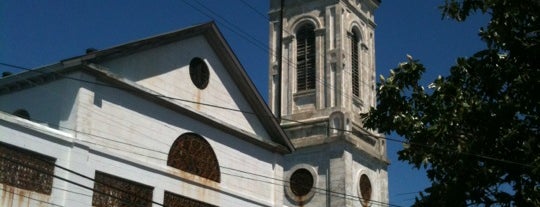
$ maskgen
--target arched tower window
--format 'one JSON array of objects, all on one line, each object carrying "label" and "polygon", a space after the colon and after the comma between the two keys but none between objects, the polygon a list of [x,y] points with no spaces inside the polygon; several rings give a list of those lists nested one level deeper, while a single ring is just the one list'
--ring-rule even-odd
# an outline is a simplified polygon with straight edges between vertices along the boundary
[{"label": "arched tower window", "polygon": [[218,161],[213,150],[207,141],[198,134],[190,133],[185,133],[176,139],[171,148],[168,156],[167,165],[195,175],[197,175],[220,183],[220,170]]},{"label": "arched tower window", "polygon": [[351,39],[351,61],[352,75],[351,73],[352,79],[352,92],[354,97],[359,97],[360,93],[359,71],[359,61],[360,57],[359,46],[359,41],[360,39],[358,34],[356,31],[352,31],[350,39]]},{"label": "arched tower window", "polygon": [[305,24],[301,26],[296,35],[297,45],[297,91],[302,91],[306,90],[315,89],[315,56],[316,52],[315,43],[315,27],[311,24]]}]

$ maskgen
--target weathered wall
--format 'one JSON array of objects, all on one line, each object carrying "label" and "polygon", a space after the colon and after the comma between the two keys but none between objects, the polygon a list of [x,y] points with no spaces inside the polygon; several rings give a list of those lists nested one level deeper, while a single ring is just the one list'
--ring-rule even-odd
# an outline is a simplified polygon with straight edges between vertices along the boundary
[{"label": "weathered wall", "polygon": [[[72,106],[65,110],[73,111],[76,115],[68,114],[70,124],[64,126],[74,126],[76,131],[63,129],[71,133],[66,133],[38,124],[9,115],[3,114],[2,118],[12,121],[8,123],[4,121],[0,123],[0,141],[57,158],[57,164],[66,167],[89,177],[94,177],[95,171],[100,171],[122,177],[146,185],[154,187],[153,200],[159,203],[163,202],[164,190],[219,206],[279,206],[282,202],[283,188],[278,180],[282,180],[282,156],[253,144],[187,116],[178,113],[129,93],[113,88],[81,83],[76,92],[71,94]],[[221,184],[173,168],[166,165],[167,156],[173,141],[185,132],[197,133],[207,140],[216,154],[221,169]],[[40,206],[34,199],[44,199],[48,202],[64,206],[91,206],[92,190],[84,189],[54,178],[53,186],[63,189],[53,189],[52,195],[47,198],[27,192],[26,194],[33,199],[16,197],[3,190],[2,198],[3,206],[19,205]],[[31,117],[54,121],[51,117],[57,112],[54,107],[62,106],[67,98],[58,97],[42,104],[31,104],[31,101],[18,101],[30,96],[40,101],[40,91],[46,94],[43,88],[37,87],[12,96],[7,94],[0,98],[27,104],[21,106],[30,108],[37,114],[50,110],[42,115],[36,115]],[[57,168],[54,173],[92,188],[92,181],[66,172]],[[63,88],[68,91],[67,86],[60,81],[52,84],[55,88],[45,88],[51,90]],[[93,77],[82,73],[75,73],[77,77],[92,81],[96,81]],[[16,108],[13,103],[4,105],[6,109]],[[16,127],[22,123],[26,127]],[[11,204],[9,200],[18,201]]]},{"label": "weathered wall", "polygon": [[333,206],[341,206],[362,207],[359,185],[360,175],[365,174],[369,177],[372,187],[372,195],[371,200],[378,202],[388,202],[388,195],[387,170],[383,163],[376,159],[372,158],[367,154],[361,152],[356,149],[352,148],[346,143],[341,140],[330,145],[321,145],[304,148],[293,154],[285,156],[284,174],[286,179],[297,169],[302,168],[313,168],[317,174],[316,183],[313,190],[315,191],[314,195],[305,202],[298,202],[298,198],[289,193],[285,193],[285,205],[290,206],[304,206],[308,207]]},{"label": "weathered wall", "polygon": [[[131,94],[116,89],[90,85],[82,88],[80,94],[78,123],[80,133],[78,137],[86,142],[107,146],[103,149],[125,157],[133,158],[150,166],[164,171],[168,174],[191,180],[193,177],[172,168],[166,166],[166,161],[169,150],[174,140],[184,133],[189,132],[197,133],[206,139],[214,150],[222,171],[222,183],[216,185],[225,192],[229,192],[263,202],[274,202],[267,195],[273,195],[275,186],[261,181],[262,177],[255,178],[249,175],[230,169],[235,169],[268,177],[275,177],[274,166],[281,165],[281,156],[242,140],[238,138],[181,114],[177,113]],[[188,187],[176,187],[164,188],[171,192],[177,192],[183,195],[189,195]],[[218,192],[213,194],[209,191],[204,191],[209,193],[209,198],[216,199],[220,197]],[[238,177],[240,176],[256,179],[252,180]],[[169,186],[173,182],[163,182]],[[104,138],[114,138],[114,142],[110,140]]]},{"label": "weathered wall", "polygon": [[[362,174],[366,174],[371,182],[372,188],[372,200],[380,202],[388,202],[388,179],[386,169],[386,145],[376,132],[365,132],[360,115],[375,105],[375,45],[374,34],[375,30],[374,13],[380,1],[337,0],[333,1],[323,0],[304,1],[300,0],[285,1],[283,24],[283,56],[281,60],[272,54],[269,57],[269,102],[274,113],[280,113],[283,118],[282,126],[287,132],[297,150],[292,154],[285,157],[285,174],[287,179],[295,170],[301,167],[314,169],[317,183],[312,197],[303,202],[297,202],[305,198],[295,198],[286,192],[285,201],[287,206],[345,206],[360,207],[359,179]],[[310,24],[314,26],[316,52],[315,53],[316,88],[312,90],[297,91],[296,87],[297,63],[297,30],[305,24]],[[270,5],[270,34],[269,44],[271,48],[279,49],[278,44],[280,20],[280,0],[271,0]],[[359,36],[358,46],[359,80],[359,96],[353,95],[352,36],[353,32]],[[278,82],[278,61],[282,61],[281,82]],[[277,112],[277,104],[281,104],[281,111]],[[281,94],[276,90],[281,83]],[[299,122],[289,121],[291,119]]]},{"label": "weathered wall", "polygon": [[[314,1],[286,1],[286,8],[284,12],[283,53],[281,112],[284,116],[328,108],[342,108],[357,113],[366,111],[376,103],[374,98],[375,70],[375,46],[374,33],[375,26],[373,13],[376,7],[371,1],[332,1],[316,0]],[[316,89],[313,94],[297,93],[296,86],[296,33],[300,26],[306,23],[315,25],[316,65]],[[359,32],[360,38],[360,98],[353,97],[351,82],[351,52],[349,35],[353,29]],[[269,71],[269,103],[272,109],[276,111],[277,97],[277,57],[271,53]],[[279,35],[279,1],[273,0],[271,4],[270,19],[270,38],[269,43],[271,48],[276,48]]]},{"label": "weathered wall", "polygon": [[[0,113],[0,142],[6,143],[40,153],[44,155],[56,158],[56,164],[66,166],[70,166],[70,159],[71,145],[73,140],[72,135],[26,120],[4,113]],[[0,184],[2,190],[0,191],[1,197],[0,206],[12,207],[25,206],[52,206],[48,203],[62,205],[68,196],[65,191],[66,187],[66,183],[54,178],[52,191],[51,195],[46,195],[9,186],[4,184]],[[59,169],[55,169],[54,174],[61,177],[68,177],[68,173]],[[77,178],[73,181],[80,181]],[[7,161],[1,157],[2,161]]]},{"label": "weathered wall", "polygon": [[[74,128],[74,122],[76,115],[76,102],[78,91],[80,86],[80,82],[64,79],[60,79],[51,82],[20,90],[15,90],[8,94],[0,95],[0,111],[8,113],[12,113],[20,109],[28,110],[31,119],[35,122],[41,123],[50,127],[71,133],[74,133],[65,128]],[[74,78],[78,78],[78,74],[70,74],[67,76]]]},{"label": "weathered wall", "polygon": [[[194,110],[212,117],[228,124],[233,128],[237,128],[267,140],[271,140],[269,136],[254,114],[249,113],[253,111],[236,85],[217,55],[203,36],[197,36],[151,49],[146,50],[100,63],[114,73],[163,95],[184,100],[171,100],[179,105],[187,106]],[[190,61],[196,57],[201,57],[207,64],[210,71],[210,79],[208,85],[205,89],[199,89],[191,82],[189,71]],[[229,109],[218,108],[210,105],[224,107]],[[244,113],[235,110],[240,110],[248,112]],[[236,67],[230,70],[237,70]]]}]

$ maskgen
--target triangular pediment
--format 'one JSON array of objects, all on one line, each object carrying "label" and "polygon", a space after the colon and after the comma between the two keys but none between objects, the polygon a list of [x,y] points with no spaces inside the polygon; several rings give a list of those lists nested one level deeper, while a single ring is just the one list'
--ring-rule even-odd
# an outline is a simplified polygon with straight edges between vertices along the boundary
[{"label": "triangular pediment", "polygon": [[[178,107],[180,112],[188,114],[192,117],[223,130],[227,133],[234,134],[274,148],[282,148],[278,151],[293,151],[292,145],[233,53],[214,23],[210,22],[181,30],[145,39],[99,51],[93,51],[82,56],[67,59],[52,67],[55,73],[64,70],[82,70],[98,75],[101,81],[111,82],[129,88],[130,92],[138,91],[137,95],[144,96],[164,105]],[[200,81],[200,77],[193,78],[193,71],[190,76],[190,64],[195,59],[199,60],[208,70],[204,73],[209,77],[204,87],[198,87],[195,82]]]},{"label": "triangular pediment", "polygon": [[[163,98],[229,127],[247,134],[263,141],[269,142],[288,143],[283,138],[279,139],[281,129],[273,124],[274,119],[251,81],[214,24],[208,23],[179,31],[158,36],[117,47],[122,49],[112,49],[109,55],[107,49],[101,57],[99,53],[93,62],[109,71],[150,90],[162,95]],[[189,67],[206,67],[208,80],[199,80],[206,78],[189,73],[202,69]],[[197,87],[196,81],[208,81],[203,88]],[[200,61],[202,66],[189,66],[196,60]]]}]

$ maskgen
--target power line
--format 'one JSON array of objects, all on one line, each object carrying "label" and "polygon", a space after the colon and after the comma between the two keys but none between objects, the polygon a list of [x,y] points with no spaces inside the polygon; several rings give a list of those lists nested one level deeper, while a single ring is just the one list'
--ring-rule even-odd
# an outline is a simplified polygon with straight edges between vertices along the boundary
[{"label": "power line", "polygon": [[[10,158],[0,155],[0,159],[4,159],[11,162],[24,166],[33,170],[56,178],[94,192],[106,195],[119,200],[124,201],[122,198],[110,195],[92,188],[86,186],[82,184],[55,175],[36,168],[25,163],[10,159]],[[281,183],[276,183],[262,180],[224,172],[221,173],[224,174],[241,178],[253,180],[258,182],[262,182],[275,185],[283,186],[286,184],[279,184],[282,183],[290,183],[294,184],[294,182],[279,179],[236,169],[224,167],[226,169],[235,171],[254,176],[261,177],[280,182]],[[108,183],[98,182],[93,178],[89,177],[70,169],[61,166],[55,163],[51,163],[56,167],[73,174],[78,176],[114,189],[120,191],[124,193],[133,195],[132,193],[119,188]],[[349,195],[345,193],[337,192],[321,188],[315,187],[310,186],[312,190],[321,191],[317,193],[329,193],[334,196],[339,196],[347,199],[358,200],[367,200],[358,196]],[[388,206],[399,207],[401,206],[374,200],[369,200],[370,203],[382,206]],[[44,162],[48,162],[50,161],[41,160],[38,156],[33,158],[40,160]],[[153,203],[162,206],[164,205],[154,201],[150,201]],[[77,192],[69,191],[71,192],[87,196],[86,194],[82,194]],[[146,200],[147,199],[136,195],[135,196]],[[64,189],[60,189],[63,190],[68,191],[70,190]],[[139,204],[137,205],[143,206],[143,204]]]},{"label": "power line", "polygon": [[[76,133],[80,133],[99,138],[104,139],[111,141],[116,141],[114,142],[125,144],[130,146],[153,151],[163,154],[167,154],[167,153],[146,148],[135,145],[128,143],[123,142],[114,140],[110,138],[105,137],[91,134],[79,131],[65,127],[55,124],[52,125],[54,125],[60,128],[61,128],[76,132]],[[139,155],[144,156],[155,159],[162,160],[167,161],[165,160],[160,158],[148,156],[143,154],[138,153],[129,151],[126,151],[122,149],[104,145],[93,142],[85,141],[87,140],[83,140],[81,141],[86,142],[92,144],[93,144],[107,148],[111,148],[113,149],[122,151]],[[352,199],[361,200],[363,199],[356,196],[354,196],[348,195],[344,193],[335,192],[326,190],[327,189],[318,188],[314,187],[314,190],[316,190],[324,192],[328,192],[332,194],[342,196],[348,199]],[[221,167],[226,169],[233,170],[239,172],[261,177],[269,178],[271,177],[265,177],[265,176],[247,172],[248,171],[243,171],[231,168],[220,166]],[[281,179],[270,178],[281,182],[288,183],[290,183],[290,181],[280,180]],[[376,203],[380,201],[378,201],[373,200],[370,202]],[[253,180],[265,182],[265,181],[255,179],[251,179]],[[110,86],[105,84],[101,84],[101,86]],[[230,174],[227,175],[237,176],[238,178],[238,175]],[[241,176],[242,178],[246,178],[247,177]],[[393,205],[389,204],[387,204],[391,206]],[[89,83],[93,83],[91,82],[86,82]],[[75,80],[77,79],[73,79],[71,80]],[[224,173],[222,174],[226,174],[228,173]]]},{"label": "power line", "polygon": [[[71,80],[95,85],[100,86],[129,91],[136,92],[140,92],[139,90],[131,88],[118,86],[91,81],[86,80],[78,78],[75,78],[61,74],[57,72],[45,72],[38,70],[34,70],[24,67],[16,65],[0,62],[0,65],[2,65],[19,69],[36,73],[42,74],[44,75],[52,73],[60,77]],[[180,98],[168,96],[157,93],[151,94],[151,95],[162,98],[184,102],[198,104],[210,107],[238,112],[246,114],[257,115],[261,115],[255,113],[256,112],[242,110],[234,108],[220,106],[218,105],[194,101]],[[282,118],[282,120],[299,123],[302,124],[309,125],[309,123],[304,122],[296,120]],[[331,129],[341,130],[342,129],[332,128]],[[271,118],[275,118],[272,114]],[[263,116],[270,116],[268,115],[262,115]]]},{"label": "power line", "polygon": [[[386,137],[379,137],[379,139],[396,142],[404,144],[414,145],[437,150],[442,150],[475,157],[503,163],[517,165],[532,168],[532,165],[511,161],[506,160],[483,155],[449,149],[437,148],[436,147],[424,144],[399,140]],[[167,96],[159,94],[151,94],[155,96],[183,102],[194,103],[225,110],[229,110],[252,115],[260,115],[250,111],[246,111],[238,109],[220,106],[213,104],[198,102],[193,101],[174,97]],[[135,89],[125,87],[121,87],[80,79],[67,76],[58,73],[54,73],[64,78],[76,81],[79,81],[91,84],[118,89],[127,90],[137,92],[141,92]],[[0,62],[0,65],[4,65],[6,66],[20,69],[39,73],[44,74],[49,74],[42,71],[29,69],[24,67],[6,63]],[[283,120],[298,123],[302,125],[311,125],[310,123],[302,121],[281,118]],[[328,125],[328,129],[331,129],[349,133],[355,133],[351,130],[329,127]],[[263,116],[270,116],[268,115],[261,115]],[[270,117],[275,118],[273,115]]]},{"label": "power line", "polygon": [[[402,143],[407,143],[399,140],[393,140],[389,138],[386,138],[387,140],[394,141]],[[482,156],[483,158],[497,161],[496,159],[484,156]],[[349,132],[351,131],[340,129],[335,129],[337,130],[346,131],[344,132]],[[512,162],[508,161],[508,163],[517,164],[522,164],[520,163]],[[478,156],[477,155],[469,153],[466,153],[466,154],[474,156]],[[106,84],[102,84],[100,85],[109,87],[111,86]],[[304,123],[298,121],[292,120],[288,120],[298,122],[304,124]],[[86,83],[89,83],[94,84],[94,82],[90,82],[86,81]],[[243,111],[233,109],[239,112],[245,112]],[[229,109],[222,107],[219,108],[230,110]],[[100,146],[107,147],[109,146],[102,145]],[[209,104],[209,106],[215,106],[210,104]],[[129,143],[125,143],[123,144],[128,144],[129,146]],[[166,153],[160,152],[158,152],[164,154]],[[160,158],[155,158],[154,156],[154,159],[158,159]],[[253,114],[255,113],[251,112],[249,112]],[[129,152],[132,153],[136,153],[134,152]],[[330,129],[334,129],[336,128],[332,128]],[[152,149],[148,149],[146,150],[150,150]],[[501,161],[502,160],[498,160],[499,161]],[[422,146],[425,147],[427,146]],[[141,155],[143,154],[138,154]],[[95,142],[94,144],[96,144]],[[411,144],[410,142],[409,144]],[[412,144],[414,144],[413,142]],[[427,147],[429,147],[428,145]],[[463,154],[465,154],[464,152]],[[143,156],[145,156],[144,154]]]},{"label": "power line", "polygon": [[[251,178],[244,176],[229,173],[225,172],[220,172],[223,174],[250,180],[272,184],[276,185],[285,186],[286,183],[291,183],[291,181],[285,180],[280,179],[246,171],[220,165],[219,168],[234,171],[244,174],[258,177],[266,179],[281,182],[279,183],[275,183],[259,179]],[[318,191],[318,193],[329,193],[334,196],[339,196],[347,199],[360,200],[365,200],[358,196],[351,195],[313,186],[313,187],[309,186],[314,190]],[[163,161],[168,161],[165,159],[159,158],[146,155],[131,151],[127,151],[123,149],[105,145],[94,142],[82,140],[84,142],[116,150],[134,154],[151,158]],[[92,178],[86,176],[63,167],[56,165],[63,170],[70,170],[68,171],[84,178],[94,181]],[[383,201],[370,200],[370,202],[375,203],[382,205],[395,206],[399,206],[393,204],[382,202]],[[76,130],[63,127],[64,129],[68,129],[75,132],[81,132]],[[146,149],[145,147],[132,146],[137,148]],[[130,144],[120,141],[116,142],[124,144]],[[164,152],[158,151],[160,153],[165,154],[169,154]],[[96,135],[87,134],[90,136],[94,136]],[[97,136],[101,138],[103,136]]]},{"label": "power line", "polygon": [[[85,185],[59,176],[52,173],[46,172],[33,166],[27,164],[16,160],[11,159],[11,158],[0,155],[0,159],[3,159],[8,161],[25,167],[41,173],[55,178],[63,181],[91,191],[105,195],[121,201],[126,201],[126,200],[116,196],[91,188]],[[114,189],[121,191],[125,193],[132,194],[132,193],[116,187],[109,184],[95,181],[94,179],[84,175],[56,164],[57,163],[52,163],[54,166],[76,175],[100,184],[105,185]],[[146,205],[140,204],[129,202],[128,203],[143,207]],[[164,205],[159,203],[149,200],[154,204],[161,206]],[[46,162],[50,163],[51,162],[43,160],[37,157],[33,158]],[[148,199],[135,195],[136,196],[146,200]]]},{"label": "power line", "polygon": [[[250,34],[244,31],[236,25],[207,7],[197,1],[194,1],[199,5],[215,16],[223,21],[223,26],[232,32],[238,35],[242,38],[248,41],[249,43],[266,52],[270,55],[277,58],[276,51],[272,48],[258,40]],[[340,91],[342,95],[351,100],[354,99],[347,93],[342,93],[344,92],[341,88],[333,86],[328,83],[324,82],[322,77],[317,78],[316,76],[315,80],[322,84],[326,88],[332,89],[336,89]],[[181,0],[186,4],[196,10],[200,13],[206,16],[211,19],[213,19],[211,15],[205,12],[199,8],[190,3],[186,0]],[[287,62],[287,65],[293,68],[297,67],[295,66],[290,58],[285,57],[281,57],[281,61]],[[319,57],[326,51],[318,50],[317,49],[317,53]],[[372,86],[359,79],[360,83],[369,87]],[[353,73],[344,68],[342,71],[351,75]],[[345,51],[344,51],[348,56],[352,56]],[[290,31],[286,31],[287,33],[292,34]]]},{"label": "power line", "polygon": [[248,3],[244,0],[238,0],[242,3],[248,7],[256,13],[261,17],[265,19],[265,20],[269,20],[269,18],[264,14],[257,9],[255,7]]},{"label": "power line", "polygon": [[[485,159],[496,161],[496,158],[493,158],[485,156],[470,153],[464,152],[460,152],[463,154],[474,156]],[[404,143],[421,146],[421,145],[414,143],[410,143],[398,140],[394,140],[397,142]],[[523,165],[525,164],[514,162],[508,161],[508,163],[512,164]],[[227,108],[225,107],[221,109],[229,110],[233,110],[231,111],[237,110],[233,108]],[[191,101],[189,100],[177,100],[180,101],[189,102]],[[238,112],[245,113],[249,113],[239,110],[236,111]],[[294,120],[286,120],[295,122],[302,123]],[[427,147],[435,149],[431,146],[426,146],[428,145],[422,147]],[[384,138],[387,140],[393,141],[395,141],[388,138]],[[211,106],[217,108],[220,106]],[[348,132],[350,131],[344,130],[340,130],[343,131]],[[242,0],[240,0],[244,3],[246,3]],[[198,103],[196,102],[190,102],[192,103]],[[530,167],[532,166],[528,165],[526,166]],[[172,100],[176,100],[178,99],[174,99]],[[254,114],[256,113],[250,112]],[[337,129],[335,130],[339,130],[341,129]]]},{"label": "power line", "polygon": [[[336,130],[340,130],[350,132],[350,131],[340,129],[336,129]],[[104,86],[111,87],[110,85],[102,84]],[[403,141],[395,140],[395,141],[399,142],[404,143]],[[95,82],[90,82],[86,81],[88,83],[92,83],[92,84]],[[390,140],[388,137],[387,140]],[[518,163],[513,163],[516,164],[520,164]],[[213,106],[211,105],[209,104],[209,106]],[[293,121],[295,120],[290,120]],[[103,146],[106,147],[108,146]],[[164,152],[159,152],[162,153]],[[283,181],[286,182],[288,181]],[[335,129],[334,127],[333,129]]]},{"label": "power line", "polygon": [[[241,171],[241,172],[248,173],[250,172]],[[220,166],[220,167],[225,168],[227,167]],[[105,147],[109,147],[110,146],[106,146],[102,145]],[[166,153],[163,152],[159,152],[164,154]],[[159,158],[154,158],[157,159],[161,159]],[[287,181],[282,181],[285,182],[289,182]],[[231,169],[233,168],[229,168],[227,169]],[[118,150],[123,150],[121,149],[120,149]],[[134,153],[132,152],[131,152],[129,153]]]},{"label": "power line", "polygon": [[[201,6],[206,9],[211,13],[214,14],[223,21],[226,22],[222,25],[232,32],[238,35],[249,42],[251,44],[264,51],[269,47],[262,43],[252,36],[245,32],[240,29],[233,29],[239,27],[231,23],[227,20],[205,6]],[[205,12],[201,9],[197,7],[192,4],[187,0],[182,0],[185,4],[211,19],[213,19],[211,15]],[[194,1],[198,4],[201,5],[198,1]]]},{"label": "power line", "polygon": [[[205,8],[215,15],[219,17],[224,21],[230,24],[244,34],[242,37],[245,39],[245,37],[246,33],[237,27],[232,23],[226,20],[228,19],[223,18],[218,14],[214,13],[211,9],[202,5],[199,2],[195,2]],[[231,110],[243,113],[249,113],[256,114],[252,112],[248,112],[234,109],[235,108],[228,108],[224,107],[221,109]],[[198,102],[193,102],[189,100],[185,100],[169,97],[161,96],[164,98],[168,98],[174,100],[182,101],[185,102],[196,103]],[[259,14],[263,16],[265,16],[246,2],[242,0],[241,1],[249,7],[253,9]],[[324,87],[331,88],[332,88],[332,86],[324,82],[320,79],[316,80],[321,83],[326,86]],[[295,120],[290,120],[284,119],[287,121],[295,122],[303,124],[306,124]],[[247,35],[247,37],[251,37],[254,40],[259,42],[261,42],[256,39],[248,34]],[[215,105],[210,107],[215,107],[220,108],[220,106],[218,106]],[[250,43],[256,44],[257,42],[253,43],[251,40]],[[103,86],[107,86],[110,87],[110,84],[109,86],[104,84]],[[197,103],[199,104],[206,105],[203,103]],[[292,61],[288,60],[286,60],[290,63]],[[343,70],[343,71],[348,72],[347,70]],[[339,89],[341,92],[341,88],[336,88]],[[319,52],[320,55],[323,52]],[[124,143],[128,145],[130,144],[128,143]],[[345,95],[347,94],[342,94]],[[156,95],[159,96],[161,95]],[[114,140],[109,140],[112,141]]]},{"label": "power line", "polygon": [[[48,204],[50,206],[55,206],[62,207],[64,206],[60,205],[44,200],[39,199],[29,196],[25,194],[23,194],[17,193],[8,189],[4,188],[0,188],[0,190],[5,191],[3,192],[7,193],[24,197],[24,198],[28,198],[29,200],[33,200],[38,202]],[[4,173],[3,171],[2,173]]]},{"label": "power line", "polygon": [[[11,189],[5,188],[0,188],[0,190],[2,190],[8,193],[21,196],[41,203],[45,203],[51,205],[51,206],[55,206],[64,207],[61,205],[57,204],[44,200],[39,199],[29,196],[25,194],[20,194],[10,190]],[[83,196],[87,197],[92,198],[93,195],[90,195],[79,192],[58,187],[52,186],[52,188],[58,190],[66,192]],[[30,182],[36,185],[41,185],[44,183],[36,182]],[[43,171],[39,171],[39,173],[43,173]],[[79,203],[84,204],[86,203],[79,202]]]}]

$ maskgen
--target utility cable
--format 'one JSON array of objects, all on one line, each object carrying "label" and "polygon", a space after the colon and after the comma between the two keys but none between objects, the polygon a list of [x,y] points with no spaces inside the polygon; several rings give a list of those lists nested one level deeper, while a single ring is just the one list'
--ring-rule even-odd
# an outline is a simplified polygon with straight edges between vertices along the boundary
[{"label": "utility cable", "polygon": [[[40,203],[44,203],[50,205],[48,206],[53,206],[64,207],[62,206],[48,201],[35,198],[32,197],[25,194],[23,194],[17,193],[8,189],[2,187],[0,190],[5,191],[3,192],[7,193],[24,197],[24,198],[28,198],[30,200],[36,201]],[[4,173],[3,171],[2,173]]]},{"label": "utility cable", "polygon": [[[414,145],[437,150],[443,150],[456,153],[475,157],[508,164],[518,165],[530,168],[534,167],[531,165],[502,159],[494,158],[489,156],[474,154],[475,153],[462,152],[455,150],[439,148],[423,144],[399,140],[386,137],[379,137],[379,139],[383,139],[389,141],[398,142],[398,143]],[[213,107],[225,110],[229,110],[247,114],[259,115],[255,113],[250,111],[245,111],[238,109],[220,106],[212,104],[191,101],[189,100],[178,98],[157,94],[152,94],[158,97],[165,98],[174,100],[200,104],[206,106]],[[60,76],[70,80],[79,81],[91,84],[107,87],[138,92],[137,90],[129,88],[123,87],[114,86],[112,85],[99,83],[81,79],[69,77],[64,75],[58,74]],[[16,68],[20,69],[39,73],[46,74],[45,72],[37,70],[33,70],[23,67],[5,63],[1,62],[0,61],[0,65]],[[302,125],[310,125],[310,123],[302,121],[287,119],[282,118],[282,120],[298,123]],[[355,133],[350,130],[330,127],[327,128],[344,132]],[[273,119],[274,118],[272,114]]]},{"label": "utility cable", "polygon": [[[260,41],[253,37],[248,33],[244,31],[234,24],[229,21],[228,20],[197,1],[194,1],[200,5],[216,17],[220,19],[224,22],[223,26],[224,26],[232,32],[235,33],[241,37],[246,40],[251,44],[277,58],[276,51]],[[336,89],[340,91],[342,95],[349,99],[353,100],[352,99],[349,94],[344,92],[341,88],[335,88],[331,85],[325,82],[322,77],[318,78],[316,76],[315,80],[319,82],[326,88],[332,89]],[[206,16],[211,19],[215,19],[211,15],[205,12],[201,9],[191,4],[186,0],[181,0],[186,4],[196,10],[200,13]],[[288,66],[296,67],[289,58],[281,57],[282,59],[286,61]],[[360,83],[367,86],[371,88],[371,85],[367,84],[363,80],[359,79]],[[324,51],[318,49],[319,58],[323,53]],[[343,72],[353,74],[349,70],[343,69]]]},{"label": "utility cable", "polygon": [[[86,186],[82,184],[66,179],[34,167],[22,162],[17,161],[4,156],[0,155],[0,159],[4,159],[6,160],[28,168],[46,175],[54,177],[61,180],[83,188],[95,192],[106,195],[118,200],[125,202],[125,200],[119,197],[108,194]],[[55,163],[51,163],[56,167],[73,174],[78,176],[89,180],[106,186],[122,192],[123,193],[133,195],[133,193],[126,191],[115,186],[113,186],[108,183],[99,182],[94,179],[77,172],[73,170],[68,169],[59,165]],[[354,196],[321,188],[311,187],[312,190],[316,190],[325,193],[329,193],[334,196],[339,196],[343,198],[355,200],[366,200],[358,196]],[[284,184],[281,184],[247,177],[234,174],[226,173],[226,172],[222,174],[226,174],[244,179],[248,179],[260,182],[264,182],[270,184],[284,186]],[[383,202],[373,200],[369,200],[370,203],[377,205],[384,206],[388,206],[399,207],[401,206]],[[261,176],[273,180],[278,181],[282,183],[289,183],[294,184],[294,182],[269,177],[265,176]],[[233,170],[260,177],[261,175],[256,174],[238,170],[231,168],[226,168]],[[150,201],[154,204],[161,206],[163,206],[163,204],[154,201]],[[43,160],[38,157],[33,158],[41,161],[50,163],[49,161]],[[134,196],[147,200],[146,198],[135,195]],[[134,204],[141,206],[145,206],[143,204],[129,203]]]},{"label": "utility cable", "polygon": [[[123,199],[114,195],[111,195],[101,191],[99,191],[95,189],[74,181],[72,181],[66,178],[61,177],[52,173],[46,172],[40,169],[34,167],[22,162],[3,156],[0,155],[0,159],[3,159],[13,163],[17,164],[41,173],[45,175],[50,176],[63,181],[91,191],[105,195],[121,201],[125,201],[125,199]],[[52,164],[56,167],[57,167],[64,170],[79,176],[97,183],[99,183],[123,192],[125,193],[132,194],[131,192],[128,192],[123,189],[118,188],[109,184],[97,182],[92,178],[86,176],[69,169],[63,167],[55,163],[51,163]],[[128,204],[133,204],[139,206],[144,207],[147,206],[143,204],[131,203],[131,202]],[[163,206],[163,204],[155,202],[156,201],[150,201],[154,204],[161,206]],[[50,162],[34,157],[35,158],[45,162]],[[146,200],[148,199],[141,197],[140,197],[136,195],[133,195]]]}]

